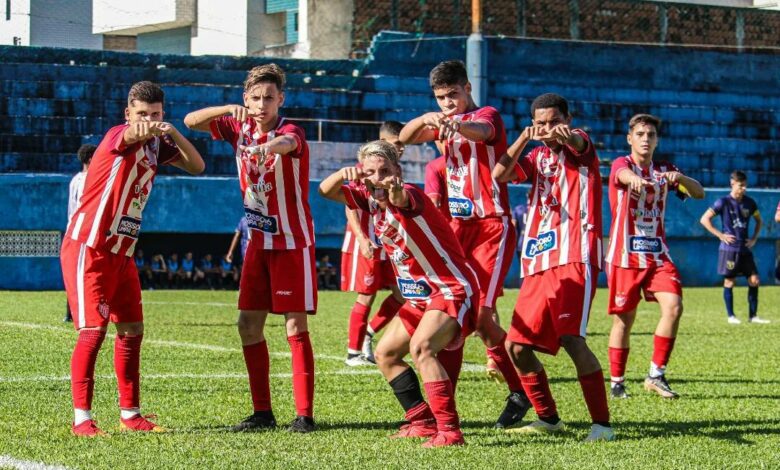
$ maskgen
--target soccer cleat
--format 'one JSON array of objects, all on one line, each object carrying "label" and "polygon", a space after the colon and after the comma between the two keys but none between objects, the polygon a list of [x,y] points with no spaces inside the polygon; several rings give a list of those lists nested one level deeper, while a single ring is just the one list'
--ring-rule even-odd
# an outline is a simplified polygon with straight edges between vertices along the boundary
[{"label": "soccer cleat", "polygon": [[646,377],[644,384],[645,389],[656,393],[662,397],[669,399],[678,398],[679,396],[676,392],[672,390],[670,386],[663,375],[656,377]]},{"label": "soccer cleat", "polygon": [[369,362],[373,364],[377,364],[373,352],[373,337],[367,334],[364,340],[361,352],[363,357]]},{"label": "soccer cleat", "polygon": [[401,426],[398,432],[390,436],[391,439],[404,438],[427,438],[435,436],[438,432],[435,419],[431,419],[412,421]]},{"label": "soccer cleat", "polygon": [[505,382],[505,380],[502,374],[498,368],[495,362],[492,358],[488,358],[486,365],[486,374],[489,379],[493,380],[499,384]]},{"label": "soccer cleat", "polygon": [[591,427],[591,430],[588,436],[586,437],[585,442],[606,441],[613,441],[615,438],[613,428],[593,423]]},{"label": "soccer cleat", "polygon": [[120,430],[126,432],[145,432],[162,433],[167,431],[166,429],[152,422],[147,418],[153,418],[155,415],[150,415],[142,416],[139,414],[128,419],[120,418]]},{"label": "soccer cleat", "polygon": [[346,365],[351,367],[370,366],[374,365],[374,362],[369,361],[363,354],[357,354],[353,355],[349,355],[345,361]]},{"label": "soccer cleat", "polygon": [[290,424],[286,431],[300,433],[307,433],[312,432],[316,430],[316,426],[313,418],[305,416],[297,416]]},{"label": "soccer cleat", "polygon": [[459,430],[452,430],[448,431],[439,431],[427,441],[422,444],[422,447],[427,448],[450,446],[456,446],[465,445],[465,443],[462,432]]},{"label": "soccer cleat", "polygon": [[749,320],[750,323],[761,324],[768,324],[772,321],[763,319],[757,316],[756,316],[749,318]]},{"label": "soccer cleat", "polygon": [[71,431],[74,436],[85,437],[90,437],[107,436],[107,434],[98,428],[94,420],[89,419],[84,421],[78,425],[73,424],[71,430]]},{"label": "soccer cleat", "polygon": [[234,432],[248,432],[274,428],[278,426],[271,410],[267,411],[257,411],[236,425],[232,426],[231,430]]},{"label": "soccer cleat", "polygon": [[71,314],[67,312],[63,319],[63,322],[69,323],[67,322],[73,322],[73,319]]},{"label": "soccer cleat", "polygon": [[537,420],[523,427],[506,429],[506,432],[510,433],[529,434],[548,434],[560,432],[564,429],[564,422],[561,420],[554,424],[549,423],[542,420]]},{"label": "soccer cleat", "polygon": [[613,382],[611,385],[611,397],[618,399],[625,399],[630,397],[627,391],[623,382]]},{"label": "soccer cleat", "polygon": [[741,324],[741,320],[734,316],[728,316],[728,320],[727,320],[729,324]]},{"label": "soccer cleat", "polygon": [[528,411],[531,407],[531,404],[526,396],[523,392],[511,392],[507,398],[505,407],[494,426],[497,429],[506,429],[511,427],[520,423]]}]

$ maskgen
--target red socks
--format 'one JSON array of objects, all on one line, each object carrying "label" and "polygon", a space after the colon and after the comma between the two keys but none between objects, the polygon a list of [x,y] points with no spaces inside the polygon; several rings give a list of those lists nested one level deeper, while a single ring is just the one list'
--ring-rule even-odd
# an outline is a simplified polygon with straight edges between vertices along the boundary
[{"label": "red socks", "polygon": [[367,325],[367,319],[370,312],[370,307],[361,304],[356,302],[353,307],[351,312],[349,324],[349,331],[348,348],[351,352],[360,353],[366,333]]},{"label": "red socks", "polygon": [[609,413],[604,378],[602,370],[599,370],[590,374],[578,377],[583,393],[585,401],[593,422],[603,424],[609,423]]},{"label": "red socks", "polygon": [[271,410],[270,380],[270,366],[267,342],[265,340],[259,343],[243,346],[243,352],[247,369],[253,406],[254,411],[267,411]]},{"label": "red socks", "polygon": [[437,355],[437,359],[445,370],[452,384],[453,394],[455,393],[457,383],[461,370],[464,351],[463,344],[457,350],[450,350],[442,349]]},{"label": "red socks", "polygon": [[98,353],[106,335],[106,331],[94,330],[80,330],[78,337],[72,356],[71,363],[71,382],[73,405],[75,409],[91,410],[94,387],[94,375],[95,365]]},{"label": "red socks", "polygon": [[545,370],[536,373],[520,376],[523,388],[532,404],[537,415],[541,418],[546,418],[551,417],[557,414],[557,410],[555,402],[552,396]]},{"label": "red socks", "polygon": [[629,354],[629,348],[618,348],[608,347],[608,353],[610,365],[610,371],[612,382],[622,382],[625,372]]},{"label": "red socks", "polygon": [[410,409],[406,411],[405,416],[405,420],[409,422],[420,421],[424,420],[433,419],[434,417],[428,404],[424,400],[422,402]]},{"label": "red socks", "polygon": [[114,358],[114,366],[118,382],[119,400],[119,406],[123,409],[140,408],[140,352],[143,335],[134,336],[124,335],[118,335],[115,337]]},{"label": "red socks", "polygon": [[506,335],[504,335],[501,340],[499,345],[492,348],[487,348],[487,354],[495,363],[505,380],[510,391],[519,391],[523,389],[523,386],[519,375],[507,353],[504,343],[506,339]]},{"label": "red socks", "polygon": [[377,333],[390,323],[403,305],[403,303],[397,301],[393,295],[389,295],[383,302],[379,309],[371,320],[370,326],[373,333]]},{"label": "red socks", "polygon": [[676,338],[670,338],[654,335],[654,349],[652,358],[652,362],[659,368],[665,368],[669,361],[674,345]]},{"label": "red socks", "polygon": [[430,403],[430,408],[436,420],[438,431],[451,431],[459,429],[459,420],[456,408],[452,382],[447,380],[423,383]]},{"label": "red socks", "polygon": [[292,355],[293,391],[297,415],[309,417],[313,417],[314,381],[314,360],[312,347],[308,331],[292,336],[288,336],[288,341]]}]

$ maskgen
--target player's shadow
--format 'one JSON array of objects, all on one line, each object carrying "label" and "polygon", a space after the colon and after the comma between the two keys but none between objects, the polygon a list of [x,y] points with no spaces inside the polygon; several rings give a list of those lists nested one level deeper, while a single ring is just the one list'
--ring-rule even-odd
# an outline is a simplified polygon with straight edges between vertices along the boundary
[{"label": "player's shadow", "polygon": [[[715,440],[723,440],[741,444],[753,444],[760,435],[761,437],[780,435],[780,426],[770,427],[771,422],[764,420],[728,420],[684,421],[680,422],[668,421],[632,421],[615,423],[615,429],[621,440],[642,440],[650,438],[667,438],[677,436],[689,436],[709,438]],[[745,436],[750,434],[750,438]]]}]

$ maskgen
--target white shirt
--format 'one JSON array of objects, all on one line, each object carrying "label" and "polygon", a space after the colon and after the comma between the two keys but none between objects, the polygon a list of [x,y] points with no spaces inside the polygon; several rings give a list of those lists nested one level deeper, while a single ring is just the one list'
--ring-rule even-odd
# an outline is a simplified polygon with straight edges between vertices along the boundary
[{"label": "white shirt", "polygon": [[69,221],[78,208],[79,201],[83,192],[87,171],[81,171],[74,176],[71,181],[69,187],[68,212],[68,221]]}]

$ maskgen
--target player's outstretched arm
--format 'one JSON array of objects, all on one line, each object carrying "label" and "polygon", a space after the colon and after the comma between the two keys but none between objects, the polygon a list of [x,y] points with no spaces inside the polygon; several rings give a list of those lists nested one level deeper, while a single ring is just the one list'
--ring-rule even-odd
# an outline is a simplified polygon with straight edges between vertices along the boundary
[{"label": "player's outstretched arm", "polygon": [[515,142],[510,145],[505,154],[500,157],[492,172],[492,177],[500,183],[505,183],[517,179],[517,174],[514,170],[520,155],[523,150],[534,135],[534,127],[526,127]]},{"label": "player's outstretched arm", "polygon": [[363,170],[355,167],[345,167],[333,173],[323,180],[319,187],[319,194],[327,199],[346,204],[346,199],[341,189],[345,180],[352,181],[359,181],[365,177]]},{"label": "player's outstretched arm", "polygon": [[698,181],[679,172],[673,171],[664,173],[663,176],[669,181],[673,183],[678,183],[684,192],[695,199],[703,199],[705,195],[705,192],[702,186]]},{"label": "player's outstretched arm", "polygon": [[205,163],[199,152],[190,141],[183,136],[174,126],[168,124],[169,127],[165,129],[164,133],[170,136],[179,150],[181,157],[172,164],[192,175],[196,175],[202,173],[205,169]]},{"label": "player's outstretched arm", "polygon": [[251,147],[240,146],[240,148],[253,155],[257,155],[262,160],[269,156],[274,154],[285,155],[295,152],[298,148],[298,140],[291,135],[285,135],[281,135],[263,144]]},{"label": "player's outstretched arm", "polygon": [[376,184],[376,186],[386,189],[388,192],[388,199],[390,204],[398,208],[405,209],[410,207],[410,199],[409,194],[403,186],[404,184],[402,180],[399,176],[393,176],[382,181]]},{"label": "player's outstretched arm", "polygon": [[653,186],[653,183],[644,179],[628,168],[622,168],[617,174],[617,180],[622,184],[628,187],[632,192],[640,193],[644,187],[649,187]]},{"label": "player's outstretched arm", "polygon": [[[399,140],[406,145],[411,144],[417,144],[436,140],[436,130],[440,128],[446,116],[444,113],[431,112],[413,119],[406,124],[399,134]],[[438,137],[443,138],[443,136]]]},{"label": "player's outstretched arm", "polygon": [[244,121],[253,114],[250,110],[243,106],[239,105],[225,105],[221,106],[209,107],[188,113],[184,119],[185,125],[189,128],[197,131],[210,132],[210,123],[215,119],[224,115],[230,115],[240,122]]}]

